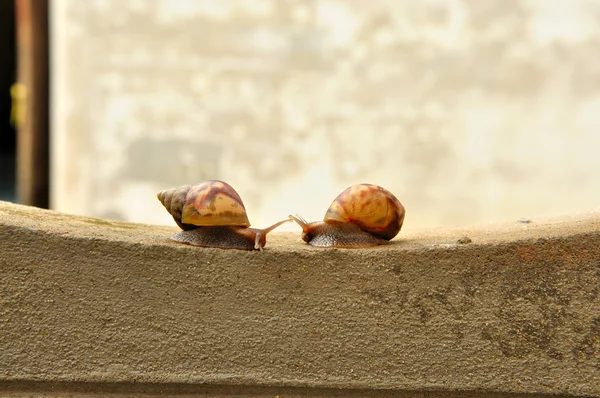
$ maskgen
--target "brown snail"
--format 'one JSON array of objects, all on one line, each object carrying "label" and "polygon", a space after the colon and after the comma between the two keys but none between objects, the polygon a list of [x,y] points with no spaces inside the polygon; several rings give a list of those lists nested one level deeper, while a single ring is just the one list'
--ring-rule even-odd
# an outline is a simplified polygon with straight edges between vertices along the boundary
[{"label": "brown snail", "polygon": [[216,180],[208,180],[192,186],[188,185],[159,192],[157,197],[171,215],[179,227],[183,230],[172,235],[170,239],[177,242],[196,246],[246,250],[262,250],[266,243],[266,235],[282,224],[291,220],[287,219],[264,229],[249,228],[250,224],[242,200],[236,191],[227,183]]},{"label": "brown snail", "polygon": [[325,247],[358,248],[386,244],[397,235],[401,228],[405,217],[405,209],[398,199],[389,191],[379,186],[370,184],[357,184],[348,188],[335,198],[325,215],[323,222],[316,222],[308,223],[299,216],[289,216],[303,228],[302,239],[312,246]]}]

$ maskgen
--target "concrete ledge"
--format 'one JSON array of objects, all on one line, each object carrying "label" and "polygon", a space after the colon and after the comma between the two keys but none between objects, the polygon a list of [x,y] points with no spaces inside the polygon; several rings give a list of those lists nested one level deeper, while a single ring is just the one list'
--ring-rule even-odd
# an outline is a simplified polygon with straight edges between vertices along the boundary
[{"label": "concrete ledge", "polygon": [[[516,393],[600,396],[600,215],[594,214],[542,223],[501,225],[482,230],[404,231],[391,246],[365,250],[315,249],[304,244],[297,234],[273,233],[263,253],[187,247],[166,240],[175,228],[133,224],[73,216],[0,202],[0,391],[14,396],[31,391],[80,391],[80,395],[105,392],[117,385],[124,395],[148,393],[141,385],[159,394],[165,389],[181,395],[191,388],[210,396],[226,396],[229,390],[243,396],[272,396],[281,390],[290,396],[441,396],[511,396]],[[471,238],[471,244],[455,244],[464,234]]]}]

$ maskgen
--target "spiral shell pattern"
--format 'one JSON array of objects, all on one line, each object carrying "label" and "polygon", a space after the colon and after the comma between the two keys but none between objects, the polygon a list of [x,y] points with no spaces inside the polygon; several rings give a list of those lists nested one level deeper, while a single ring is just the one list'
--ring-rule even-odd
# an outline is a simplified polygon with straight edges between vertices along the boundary
[{"label": "spiral shell pattern", "polygon": [[357,184],[348,188],[336,197],[325,214],[324,221],[328,223],[354,223],[361,229],[373,235],[389,240],[396,236],[401,229],[405,215],[405,208],[401,203],[392,193],[380,186],[369,184]]},{"label": "spiral shell pattern", "polygon": [[185,230],[193,229],[199,226],[250,226],[244,205],[238,193],[228,184],[222,181],[214,180],[208,180],[192,186],[188,185],[159,192],[157,197],[181,228]]}]

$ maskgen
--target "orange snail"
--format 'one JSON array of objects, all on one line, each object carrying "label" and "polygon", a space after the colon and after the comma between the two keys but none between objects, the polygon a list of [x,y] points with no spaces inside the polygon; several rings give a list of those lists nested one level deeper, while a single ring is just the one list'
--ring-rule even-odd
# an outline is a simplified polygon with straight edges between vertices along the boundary
[{"label": "orange snail", "polygon": [[266,243],[266,235],[270,232],[290,219],[279,222],[265,229],[249,228],[250,224],[242,200],[236,191],[227,183],[216,180],[208,180],[193,186],[188,185],[159,192],[157,197],[174,219],[178,226],[183,230],[172,235],[170,239],[177,242],[196,246],[246,250],[262,250]]},{"label": "orange snail", "polygon": [[326,213],[323,222],[316,222],[308,223],[299,216],[289,216],[303,228],[302,239],[312,246],[350,248],[366,247],[386,244],[397,235],[401,228],[405,217],[405,209],[398,199],[389,191],[379,186],[370,184],[358,184],[348,188],[339,195],[332,203]]}]

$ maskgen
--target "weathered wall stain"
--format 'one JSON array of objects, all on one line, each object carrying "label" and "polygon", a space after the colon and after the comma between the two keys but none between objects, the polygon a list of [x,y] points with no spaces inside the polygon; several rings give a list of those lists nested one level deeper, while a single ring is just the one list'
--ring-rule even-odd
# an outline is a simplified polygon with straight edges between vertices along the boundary
[{"label": "weathered wall stain", "polygon": [[600,29],[597,23],[600,6],[595,0],[553,3],[539,0],[422,2],[387,0],[363,1],[309,0],[226,0],[215,2],[149,0],[140,2],[66,0],[53,3],[53,200],[55,209],[94,216],[173,225],[153,195],[160,189],[210,178],[227,180],[241,193],[254,225],[266,225],[290,213],[300,213],[308,219],[320,219],[331,200],[348,185],[366,181],[383,185],[398,195],[408,209],[407,227],[465,224],[535,216],[598,206],[599,181],[590,170],[600,169],[596,148],[600,147],[598,114],[600,107],[599,63]]},{"label": "weathered wall stain", "polygon": [[[488,249],[485,254],[475,249],[456,247],[447,250],[445,254],[436,254],[438,267],[429,274],[417,274],[403,264],[423,264],[419,269],[422,273],[432,254],[426,250],[411,258],[402,257],[402,261],[389,267],[393,277],[383,290],[380,285],[363,289],[359,292],[377,303],[378,311],[382,311],[395,322],[409,324],[413,327],[442,328],[452,335],[457,343],[468,345],[473,339],[485,341],[505,357],[522,360],[536,356],[562,361],[595,355],[600,347],[596,318],[590,320],[590,326],[572,328],[573,321],[579,317],[581,312],[594,306],[598,296],[598,285],[592,281],[599,276],[600,254],[592,250],[585,240],[556,246],[556,238],[524,242],[516,242],[507,246]],[[470,253],[459,266],[439,279],[440,266],[450,269],[455,266],[459,253]],[[597,260],[584,266],[581,261],[590,255]],[[572,282],[577,284],[578,298],[574,300]],[[426,286],[411,282],[417,280],[429,280]],[[472,328],[472,321],[480,319],[480,327]],[[575,275],[568,269],[579,269]],[[486,304],[489,311],[481,312]]]}]

